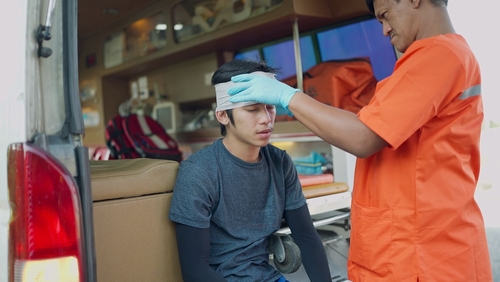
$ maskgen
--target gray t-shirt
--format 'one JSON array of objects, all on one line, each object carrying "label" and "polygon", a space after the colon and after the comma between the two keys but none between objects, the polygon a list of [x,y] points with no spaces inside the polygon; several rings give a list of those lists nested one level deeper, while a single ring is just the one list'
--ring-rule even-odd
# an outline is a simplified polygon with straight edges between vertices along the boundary
[{"label": "gray t-shirt", "polygon": [[210,266],[218,272],[228,281],[275,281],[282,275],[269,264],[269,254],[267,249],[268,237],[280,228],[284,210],[293,210],[302,206],[306,203],[293,162],[286,152],[270,145],[260,148],[261,160],[255,163],[248,163],[232,155],[224,146],[221,138],[209,146],[192,155],[181,163],[173,195],[169,217],[172,221],[198,228],[210,228]]}]

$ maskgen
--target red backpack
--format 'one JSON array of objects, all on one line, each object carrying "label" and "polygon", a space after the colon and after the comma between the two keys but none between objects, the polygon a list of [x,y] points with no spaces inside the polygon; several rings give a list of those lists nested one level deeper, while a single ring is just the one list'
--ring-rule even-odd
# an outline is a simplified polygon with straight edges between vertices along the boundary
[{"label": "red backpack", "polygon": [[182,154],[178,147],[178,143],[169,135],[168,135],[160,124],[149,116],[132,114],[126,117],[116,116],[110,120],[105,130],[106,143],[111,152],[111,157],[117,159],[148,158],[174,160],[180,162],[182,159]]}]

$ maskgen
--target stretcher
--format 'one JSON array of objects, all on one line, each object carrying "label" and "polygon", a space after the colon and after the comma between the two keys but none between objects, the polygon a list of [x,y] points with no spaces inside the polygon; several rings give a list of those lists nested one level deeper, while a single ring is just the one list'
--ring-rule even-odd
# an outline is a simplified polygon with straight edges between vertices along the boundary
[{"label": "stretcher", "polygon": [[[318,229],[333,225],[342,227],[345,231],[349,231],[350,227],[349,220],[350,213],[351,193],[347,184],[342,182],[332,182],[323,184],[307,186],[303,187],[303,191],[313,221],[313,225]],[[280,272],[285,274],[297,271],[302,263],[300,251],[289,235],[291,231],[289,227],[283,227],[270,237],[269,244],[269,249],[273,256],[275,266]]]}]

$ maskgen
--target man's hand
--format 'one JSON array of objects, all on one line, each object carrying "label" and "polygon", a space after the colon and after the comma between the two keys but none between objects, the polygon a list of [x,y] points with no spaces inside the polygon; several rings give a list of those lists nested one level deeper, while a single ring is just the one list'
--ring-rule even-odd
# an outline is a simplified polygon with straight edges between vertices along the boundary
[{"label": "man's hand", "polygon": [[300,90],[291,87],[275,79],[252,74],[243,74],[232,77],[232,82],[238,83],[227,91],[231,96],[230,101],[234,103],[253,101],[264,104],[275,105],[277,114],[278,115],[288,114],[290,116],[294,115],[289,111],[288,106],[289,103],[294,94]]}]

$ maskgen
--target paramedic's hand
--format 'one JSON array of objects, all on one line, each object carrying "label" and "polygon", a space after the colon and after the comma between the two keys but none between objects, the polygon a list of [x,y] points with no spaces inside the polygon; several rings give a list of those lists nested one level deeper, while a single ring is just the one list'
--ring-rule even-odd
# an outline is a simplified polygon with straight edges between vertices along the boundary
[{"label": "paramedic's hand", "polygon": [[239,102],[255,101],[263,104],[274,105],[276,106],[276,115],[282,115],[287,114],[292,117],[293,115],[288,108],[289,103],[294,94],[300,90],[291,87],[275,79],[253,74],[243,74],[232,77],[232,81],[236,83],[236,85],[230,88],[227,93],[231,95],[230,101],[234,103]]}]

